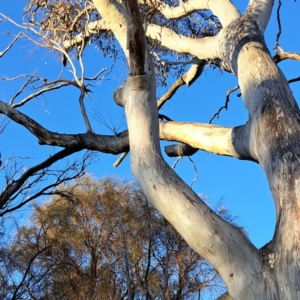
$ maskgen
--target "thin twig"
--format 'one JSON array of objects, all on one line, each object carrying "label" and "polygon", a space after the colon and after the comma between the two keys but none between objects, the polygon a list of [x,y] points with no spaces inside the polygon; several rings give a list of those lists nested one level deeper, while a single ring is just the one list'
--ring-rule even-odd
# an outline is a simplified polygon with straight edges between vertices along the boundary
[{"label": "thin twig", "polygon": [[10,49],[20,36],[21,36],[22,32],[20,32],[7,47],[8,48],[4,49],[1,53],[0,51],[0,58],[5,55],[5,53],[9,51]]},{"label": "thin twig", "polygon": [[[279,40],[282,32],[280,16],[280,9],[282,4],[281,0],[278,0],[277,15],[278,31],[278,33],[276,35],[275,45],[275,49],[274,49],[277,54],[281,52],[282,50],[279,44]],[[279,48],[279,52],[278,50]]]},{"label": "thin twig", "polygon": [[188,158],[191,162],[193,166],[196,176],[192,181],[191,184],[191,189],[192,187],[194,182],[198,180],[198,172],[196,166],[194,162],[189,155]]},{"label": "thin twig", "polygon": [[300,81],[300,77],[295,78],[287,81],[289,82],[287,83],[291,83],[295,82]]},{"label": "thin twig", "polygon": [[211,124],[213,120],[217,117],[219,118],[219,115],[222,110],[225,109],[227,110],[228,108],[228,104],[230,100],[230,98],[229,98],[231,93],[232,93],[238,89],[239,89],[239,86],[237,86],[232,89],[228,91],[227,91],[226,95],[226,99],[225,104],[221,107],[219,109],[213,116],[209,121],[209,124]]},{"label": "thin twig", "polygon": [[182,160],[182,156],[179,156],[174,163],[171,168],[174,169],[175,169],[175,168],[179,161],[180,162]]}]

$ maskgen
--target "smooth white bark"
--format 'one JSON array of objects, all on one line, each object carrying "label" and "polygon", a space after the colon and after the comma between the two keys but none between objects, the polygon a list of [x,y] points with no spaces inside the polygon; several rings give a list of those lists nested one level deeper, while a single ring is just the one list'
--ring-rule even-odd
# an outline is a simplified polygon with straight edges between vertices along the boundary
[{"label": "smooth white bark", "polygon": [[160,42],[162,46],[166,47],[177,52],[184,53],[188,53],[197,57],[204,60],[215,59],[219,58],[218,51],[218,34],[217,36],[201,38],[202,39],[194,39],[190,38],[180,35],[169,29],[155,24],[150,24],[147,26],[146,35],[149,37]]},{"label": "smooth white bark", "polygon": [[241,132],[240,128],[236,129],[207,124],[193,123],[165,122],[160,122],[160,138],[164,140],[181,142],[189,145],[195,148],[210,152],[216,154],[230,156],[241,159],[255,160],[246,149],[245,145],[241,145],[241,140],[249,138],[246,134],[241,137]]},{"label": "smooth white bark", "polygon": [[168,5],[165,1],[157,0],[139,0],[139,3],[143,5],[146,2],[150,7],[154,7],[162,13],[166,18],[171,19],[175,19],[187,16],[197,11],[204,10],[211,10],[214,15],[218,17],[222,25],[225,26],[232,22],[232,21],[240,16],[239,12],[230,0],[223,0],[222,2],[215,0],[191,0],[184,2],[180,1],[178,6],[174,6]]},{"label": "smooth white bark", "polygon": [[127,59],[129,57],[127,41],[127,29],[126,20],[125,20],[123,7],[117,1],[103,0],[93,0],[93,3],[99,12],[101,16],[105,21],[106,26],[112,30],[122,49]]},{"label": "smooth white bark", "polygon": [[274,0],[250,0],[249,3],[247,10],[247,13],[251,14],[251,15],[254,21],[255,20],[258,25],[259,29],[263,32],[265,31],[271,15],[273,6],[274,4]]},{"label": "smooth white bark", "polygon": [[[128,122],[130,146],[131,150],[131,165],[133,174],[149,200],[179,232],[190,245],[194,249],[213,264],[227,284],[232,294],[238,299],[255,299],[255,292],[246,284],[248,276],[255,276],[260,260],[256,250],[240,231],[221,219],[202,202],[198,197],[176,174],[165,162],[161,156],[158,141],[158,128],[156,120],[156,103],[152,83],[148,90],[139,90],[132,88],[130,92],[130,97],[126,97],[125,111]],[[264,288],[257,281],[256,289]],[[130,87],[126,84],[129,92]]]}]

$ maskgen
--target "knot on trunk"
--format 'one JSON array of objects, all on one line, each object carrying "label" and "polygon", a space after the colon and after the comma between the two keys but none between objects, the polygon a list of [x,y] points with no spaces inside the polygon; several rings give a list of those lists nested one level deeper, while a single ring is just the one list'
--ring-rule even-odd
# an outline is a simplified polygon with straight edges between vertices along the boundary
[{"label": "knot on trunk", "polygon": [[131,89],[135,91],[143,91],[149,88],[150,84],[150,80],[148,75],[146,74],[142,75],[135,75],[137,76],[128,75],[127,79],[126,81]]}]

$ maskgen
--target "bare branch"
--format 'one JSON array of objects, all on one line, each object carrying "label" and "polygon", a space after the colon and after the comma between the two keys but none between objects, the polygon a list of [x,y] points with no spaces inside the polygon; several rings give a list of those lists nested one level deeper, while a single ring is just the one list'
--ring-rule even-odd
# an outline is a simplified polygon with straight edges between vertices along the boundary
[{"label": "bare branch", "polygon": [[157,104],[158,110],[173,96],[180,86],[181,87],[184,83],[188,86],[190,86],[202,73],[204,67],[206,63],[205,61],[198,60],[197,63],[198,64],[194,63],[188,71],[182,76],[176,80],[167,92],[167,93],[160,98]]},{"label": "bare branch", "polygon": [[82,148],[76,147],[78,148],[73,148],[65,149],[51,156],[47,159],[41,163],[27,170],[21,177],[17,179],[13,179],[12,182],[8,183],[0,195],[0,209],[2,209],[7,206],[7,203],[12,200],[10,199],[12,198],[15,193],[20,192],[20,190],[26,181],[31,177],[37,174],[38,171],[42,170],[47,168],[56,162],[74,153],[82,150]]},{"label": "bare branch", "polygon": [[116,169],[121,163],[127,155],[129,152],[124,152],[113,165]]},{"label": "bare branch", "polygon": [[18,292],[19,290],[22,286],[31,268],[31,266],[36,258],[43,252],[51,247],[52,246],[47,246],[41,250],[37,251],[29,261],[28,265],[24,274],[20,282],[16,288],[13,294],[11,299],[14,300],[19,298]]},{"label": "bare branch", "polygon": [[291,52],[287,52],[281,51],[283,52],[279,52],[273,57],[273,61],[274,59],[275,63],[278,63],[284,60],[289,59],[300,61],[300,54]]},{"label": "bare branch", "polygon": [[280,37],[282,32],[280,16],[280,9],[282,4],[281,0],[278,0],[277,15],[278,31],[278,33],[276,35],[275,45],[275,49],[273,50],[275,50],[277,54],[282,51],[278,51],[279,48],[280,50],[279,39]]},{"label": "bare branch", "polygon": [[287,81],[290,83],[296,82],[300,81],[300,77],[295,78]]},{"label": "bare branch", "polygon": [[151,39],[159,41],[161,45],[177,52],[189,54],[199,58],[201,60],[210,60],[219,59],[218,48],[219,35],[215,36],[205,37],[199,39],[195,39],[187,37],[180,35],[169,29],[155,24],[150,24],[147,26],[146,35]]},{"label": "bare branch", "polygon": [[[57,194],[57,187],[64,183],[75,179],[80,177],[84,174],[87,163],[92,160],[92,154],[86,153],[79,161],[75,160],[72,164],[67,164],[66,167],[57,169],[57,170],[46,167],[40,170],[36,170],[36,172],[26,179],[23,186],[20,186],[18,190],[13,194],[1,208],[0,217],[6,214],[16,210],[22,207],[29,202],[43,195],[51,196]],[[53,177],[56,179],[51,184],[47,184],[41,188],[40,185],[42,181],[47,182],[48,177]],[[25,175],[26,172],[16,181],[12,179],[10,183],[6,186],[12,186],[16,183],[17,184]],[[48,161],[46,159],[42,164],[31,167],[28,171],[38,168],[43,164],[44,164]],[[13,202],[17,200],[17,204]],[[30,177],[33,179],[30,181]],[[2,192],[1,196],[4,194]]]},{"label": "bare branch", "polygon": [[84,104],[84,98],[86,93],[85,90],[81,90],[81,91],[80,95],[79,100],[81,111],[86,127],[86,128],[88,132],[92,132],[92,128],[89,121]]},{"label": "bare branch", "polygon": [[225,109],[227,110],[228,108],[228,104],[230,100],[230,98],[229,98],[231,93],[232,93],[238,89],[239,89],[239,86],[237,86],[232,89],[228,91],[227,90],[226,96],[226,100],[224,106],[220,107],[219,109],[213,116],[209,121],[209,124],[211,124],[213,120],[217,117],[219,118],[219,115],[222,110]]},{"label": "bare branch", "polygon": [[[258,160],[252,156],[248,147],[247,149],[247,143],[248,135],[246,126],[241,126],[233,128],[224,127],[213,125],[197,123],[164,122],[160,122],[160,138],[164,140],[181,142],[195,148],[193,149],[186,148],[171,149],[175,146],[168,146],[171,148],[167,148],[169,155],[175,156],[180,155],[179,151],[183,151],[182,155],[186,155],[186,151],[191,151],[192,154],[195,149],[200,149],[209,152],[221,155],[231,156],[240,159],[255,161]],[[180,147],[177,144],[176,147]]]},{"label": "bare branch", "polygon": [[[13,104],[12,103],[13,101],[17,95],[13,97],[11,101],[11,106],[15,108],[22,106],[28,102],[29,101],[47,92],[52,91],[58,89],[62,87],[65,87],[71,84],[69,83],[61,83],[61,84],[54,86],[50,86],[39,91],[30,95],[21,101],[17,103]],[[27,81],[20,90],[20,94],[23,90],[24,87],[25,89],[25,84],[27,85],[28,83]]]},{"label": "bare branch", "polygon": [[193,160],[192,160],[190,156],[188,156],[188,158],[192,164],[193,165],[193,169],[194,169],[196,175],[194,179],[192,180],[191,185],[191,189],[192,187],[194,182],[198,180],[198,173],[196,165]]},{"label": "bare branch", "polygon": [[177,144],[175,145],[169,145],[164,147],[165,151],[165,152],[169,157],[186,156],[191,156],[195,154],[199,149],[194,148],[189,145],[185,144]]},{"label": "bare branch", "polygon": [[179,1],[179,6],[172,6],[161,0],[137,0],[142,5],[146,3],[148,5],[152,8],[161,12],[166,18],[170,19],[176,19],[184,17],[189,15],[197,11],[202,10],[211,10],[220,20],[223,26],[225,26],[235,19],[241,15],[232,3],[227,0],[222,1],[222,6],[219,1],[213,0],[209,1],[203,0],[199,0]]},{"label": "bare branch", "polygon": [[20,32],[13,40],[8,46],[8,47],[1,52],[0,50],[0,58],[4,56],[11,48],[13,45],[21,35],[22,33]]},{"label": "bare branch", "polygon": [[5,103],[0,100],[0,113],[4,114],[14,121],[25,127],[26,129],[39,139],[39,143],[42,145],[51,145],[63,147],[67,148],[80,147],[89,150],[95,150],[106,153],[118,154],[123,152],[128,151],[128,135],[127,131],[114,135],[98,135],[91,132],[88,132],[84,134],[61,134],[52,132],[46,129],[34,120]]}]

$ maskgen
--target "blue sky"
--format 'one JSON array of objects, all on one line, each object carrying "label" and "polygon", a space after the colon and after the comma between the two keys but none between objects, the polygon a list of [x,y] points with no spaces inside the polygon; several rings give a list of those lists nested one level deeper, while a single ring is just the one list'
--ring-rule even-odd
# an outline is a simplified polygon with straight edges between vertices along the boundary
[{"label": "blue sky", "polygon": [[[261,247],[271,239],[274,231],[275,217],[273,204],[268,185],[260,166],[252,162],[242,161],[233,158],[223,157],[200,151],[192,157],[198,172],[198,179],[193,185],[193,189],[198,193],[204,196],[212,207],[222,198],[223,204],[229,208],[232,214],[238,216],[238,222],[246,227],[250,238],[257,247]],[[195,84],[189,88],[184,86],[177,93],[174,99],[165,105],[162,112],[174,120],[207,123],[214,114],[225,101],[226,92],[237,85],[237,80],[233,75],[207,68]],[[67,88],[63,90],[51,93],[47,97],[32,101],[19,110],[26,113],[45,127],[53,131],[69,133],[85,132],[85,130],[78,103],[78,91]],[[22,41],[15,45],[10,52],[0,59],[0,77],[6,76],[13,77],[21,73],[32,73],[36,68],[39,74],[53,80],[59,73],[61,65],[59,57],[47,52],[38,50],[32,43]],[[88,111],[91,116],[95,110],[99,111],[108,122],[116,125],[125,124],[123,109],[115,105],[112,99],[112,94],[116,87],[121,84],[127,73],[124,63],[120,61],[115,66],[113,72],[108,74],[103,81],[99,81],[93,90],[92,99],[86,101]],[[38,146],[36,138],[28,134],[26,130],[15,124],[11,121],[5,132],[0,137],[0,150],[3,158],[16,155],[31,157],[31,165],[41,161],[56,150],[52,147]],[[290,0],[283,2],[281,19],[283,32],[279,43],[285,51],[300,52],[300,30],[298,21],[300,9],[300,3]],[[112,165],[118,157],[105,154],[99,154],[99,160],[88,169],[97,177],[112,175],[132,178],[128,156],[116,170]],[[243,124],[247,121],[247,113],[241,99],[236,96],[238,92],[231,94],[231,99],[228,111],[222,111],[219,119],[215,119],[213,123],[226,126],[235,126]],[[91,45],[84,57],[87,68],[87,76],[94,76],[101,68],[110,67],[110,61],[101,57],[100,53]],[[22,21],[23,7],[27,2],[20,0],[0,1],[0,11],[8,15],[16,21]],[[193,166],[187,157],[182,162],[178,163],[175,170],[189,185],[196,176]],[[275,37],[278,30],[276,19],[276,7],[266,33],[266,40],[270,50],[274,55]],[[0,80],[0,99],[7,102],[18,89],[21,83],[13,82],[9,84]],[[299,77],[299,62],[291,61],[283,61],[280,66],[288,79]],[[1,37],[0,42],[0,52],[6,47],[11,38],[5,32],[18,32],[17,29],[6,23],[0,22]],[[92,126],[96,133],[111,134],[108,128],[91,117]],[[296,99],[300,100],[300,83],[292,83],[291,87]],[[247,1],[234,1],[242,12],[247,5]],[[166,158],[171,166],[176,160]],[[165,91],[158,89],[158,97]],[[172,85],[173,79],[169,78],[168,83]]]}]

